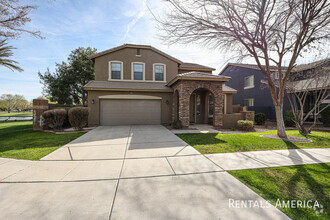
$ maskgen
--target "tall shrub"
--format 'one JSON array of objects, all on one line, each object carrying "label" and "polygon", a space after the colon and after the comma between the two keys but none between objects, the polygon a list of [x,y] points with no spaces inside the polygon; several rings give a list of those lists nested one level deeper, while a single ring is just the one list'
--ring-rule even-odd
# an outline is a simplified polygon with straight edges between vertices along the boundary
[{"label": "tall shrub", "polygon": [[89,112],[88,109],[89,108],[81,107],[77,107],[70,109],[68,113],[69,117],[69,121],[72,127],[78,130],[82,130],[83,127],[87,125]]},{"label": "tall shrub", "polygon": [[293,112],[292,110],[288,110],[287,112],[286,110],[285,126],[290,127],[295,127],[294,116]]},{"label": "tall shrub", "polygon": [[264,113],[259,113],[255,115],[255,123],[258,125],[264,125],[266,121],[266,117]]},{"label": "tall shrub", "polygon": [[42,115],[43,123],[43,127],[44,126],[51,128],[55,130],[62,130],[64,124],[67,118],[67,111],[64,109],[53,109],[55,110],[51,110],[45,111]]}]

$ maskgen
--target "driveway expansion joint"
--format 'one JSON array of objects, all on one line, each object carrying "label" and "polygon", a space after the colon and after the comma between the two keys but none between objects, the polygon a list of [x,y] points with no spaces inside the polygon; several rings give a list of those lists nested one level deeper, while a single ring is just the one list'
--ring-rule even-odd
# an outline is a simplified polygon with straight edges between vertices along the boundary
[{"label": "driveway expansion joint", "polygon": [[129,141],[130,141],[131,133],[132,126],[131,125],[128,133],[128,138],[126,144],[125,152],[124,154],[124,158],[122,162],[121,171],[120,169],[119,177],[117,182],[115,191],[113,199],[111,206],[110,212],[109,215],[109,220],[111,219],[111,214],[112,216],[113,209],[115,202],[120,181],[120,180],[122,173],[124,165],[127,152]]}]

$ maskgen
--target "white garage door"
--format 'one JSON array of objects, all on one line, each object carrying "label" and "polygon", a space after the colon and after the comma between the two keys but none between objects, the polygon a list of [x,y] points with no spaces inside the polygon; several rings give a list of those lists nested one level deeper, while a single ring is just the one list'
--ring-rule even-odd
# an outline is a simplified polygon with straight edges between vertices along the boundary
[{"label": "white garage door", "polygon": [[111,100],[100,100],[100,125],[128,125],[151,124],[161,124],[161,100],[126,100],[115,99]]}]

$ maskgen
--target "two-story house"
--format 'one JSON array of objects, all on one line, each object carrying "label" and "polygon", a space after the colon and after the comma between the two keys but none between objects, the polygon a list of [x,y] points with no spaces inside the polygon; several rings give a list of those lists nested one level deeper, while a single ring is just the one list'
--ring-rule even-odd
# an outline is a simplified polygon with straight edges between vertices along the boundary
[{"label": "two-story house", "polygon": [[[231,87],[236,90],[237,90],[237,94],[233,95],[233,104],[236,105],[247,106],[249,111],[255,111],[255,113],[264,113],[267,119],[275,120],[276,119],[274,106],[270,92],[265,82],[267,78],[257,65],[250,64],[228,63],[222,70],[219,74],[223,76],[228,76],[233,79],[226,83],[226,85]],[[287,110],[290,110],[290,105],[286,96],[284,102],[283,110],[284,114]],[[271,71],[277,72],[277,67],[271,67]]]},{"label": "two-story house", "polygon": [[192,123],[212,123],[215,127],[219,127],[223,126],[223,117],[232,113],[232,94],[236,93],[236,90],[222,84],[228,82],[231,78],[227,76],[219,75],[212,75],[213,68],[197,64],[183,62],[151,46],[141,45],[124,44],[124,45],[107,50],[96,54],[91,57],[95,65],[95,80],[88,83],[84,87],[88,92],[88,104],[90,109],[89,126],[102,125],[152,124],[167,124],[175,120],[181,120],[183,126],[187,127]]}]

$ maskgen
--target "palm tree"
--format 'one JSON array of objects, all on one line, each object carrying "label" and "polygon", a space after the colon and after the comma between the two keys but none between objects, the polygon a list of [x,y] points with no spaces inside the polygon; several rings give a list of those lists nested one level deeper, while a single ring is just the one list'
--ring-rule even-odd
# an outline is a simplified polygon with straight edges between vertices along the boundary
[{"label": "palm tree", "polygon": [[0,65],[8,68],[13,71],[16,70],[21,72],[23,69],[16,65],[18,62],[7,58],[13,56],[13,54],[12,50],[17,48],[12,46],[8,46],[6,42],[6,40],[0,40]]}]

